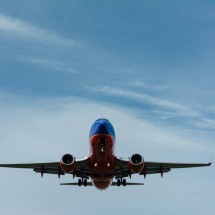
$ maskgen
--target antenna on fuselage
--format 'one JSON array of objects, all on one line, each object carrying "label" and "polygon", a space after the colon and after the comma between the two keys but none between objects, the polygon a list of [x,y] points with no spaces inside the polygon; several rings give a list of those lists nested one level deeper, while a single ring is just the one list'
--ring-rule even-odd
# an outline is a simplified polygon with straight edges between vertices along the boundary
[{"label": "antenna on fuselage", "polygon": [[102,137],[101,139],[100,137],[100,142],[99,143],[101,148],[100,149],[100,153],[103,154],[104,154],[104,146],[106,142],[106,139]]}]

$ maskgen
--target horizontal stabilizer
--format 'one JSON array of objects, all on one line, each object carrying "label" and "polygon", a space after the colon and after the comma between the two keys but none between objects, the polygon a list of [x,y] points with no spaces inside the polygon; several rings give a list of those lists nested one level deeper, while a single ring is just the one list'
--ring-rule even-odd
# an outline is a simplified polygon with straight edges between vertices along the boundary
[{"label": "horizontal stabilizer", "polygon": [[[133,185],[144,185],[144,183],[138,183],[128,182],[127,181],[126,186]],[[111,186],[118,186],[117,183],[118,182],[113,182]]]},{"label": "horizontal stabilizer", "polygon": [[[78,186],[78,183],[60,183],[60,185],[73,185]],[[92,186],[92,183],[91,182],[87,182],[87,186]]]},{"label": "horizontal stabilizer", "polygon": [[[138,183],[128,182],[127,181],[126,186],[133,185],[144,185],[144,183]],[[69,185],[78,186],[78,183],[60,183],[60,185]],[[118,186],[117,183],[118,182],[114,182],[110,185],[113,186]],[[89,182],[88,181],[87,186],[92,186],[92,184],[93,183]]]}]

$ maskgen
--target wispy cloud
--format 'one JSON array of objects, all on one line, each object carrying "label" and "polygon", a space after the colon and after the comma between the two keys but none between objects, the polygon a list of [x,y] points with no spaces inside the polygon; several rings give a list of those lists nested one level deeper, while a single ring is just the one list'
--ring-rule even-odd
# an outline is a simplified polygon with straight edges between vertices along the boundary
[{"label": "wispy cloud", "polygon": [[206,108],[208,109],[207,110],[211,112],[211,113],[215,113],[215,106],[210,106]]},{"label": "wispy cloud", "polygon": [[149,112],[156,116],[156,118],[164,119],[169,120],[176,118],[178,119],[182,119],[181,123],[183,124],[185,123],[189,125],[188,127],[194,128],[202,130],[206,130],[210,131],[215,130],[215,122],[214,120],[209,118],[205,112],[200,108],[196,109],[188,106],[183,105],[179,103],[149,95],[150,94],[143,94],[133,91],[131,91],[123,89],[115,88],[108,86],[103,86],[105,87],[97,88],[88,88],[88,90],[92,90],[90,91],[108,95],[127,99],[127,101],[137,101],[144,104],[148,104],[153,106],[153,108],[149,110],[151,111]]},{"label": "wispy cloud", "polygon": [[[40,139],[42,134],[49,138],[54,138],[56,141],[50,141],[50,145],[56,144],[58,146],[57,138],[65,138],[67,137],[64,132],[68,133],[69,137],[74,137],[81,138],[74,142],[83,142],[84,138],[83,135],[77,135],[77,132],[88,131],[94,120],[100,117],[108,118],[116,127],[119,142],[129,143],[133,141],[134,135],[136,140],[135,143],[123,149],[126,154],[133,150],[133,147],[141,149],[144,145],[140,144],[143,140],[145,148],[151,149],[151,145],[157,148],[153,151],[158,151],[160,150],[166,152],[167,149],[184,148],[192,150],[192,148],[197,142],[201,150],[205,146],[200,139],[195,136],[189,136],[185,128],[180,129],[163,125],[156,124],[153,119],[147,119],[143,120],[134,116],[130,110],[125,107],[109,106],[93,101],[86,99],[82,99],[74,97],[49,97],[37,99],[31,97],[23,99],[22,97],[5,94],[0,94],[0,115],[1,119],[0,126],[2,132],[0,132],[1,140],[1,144],[12,141],[17,142],[17,137],[24,138],[29,135],[37,135]],[[34,137],[31,143],[39,144],[41,147],[44,147],[41,141],[36,141]],[[15,134],[15,131],[11,132],[12,128],[17,129],[16,135],[8,135],[12,133]],[[69,138],[64,140],[65,145],[70,144]],[[7,136],[8,140],[4,139],[7,130]],[[81,150],[80,143],[76,146]],[[125,131],[129,131],[125,136],[123,135]],[[75,124],[75,126],[72,132],[70,130]],[[24,142],[20,140],[20,144],[25,144]],[[195,134],[199,134],[197,130]],[[50,136],[49,132],[53,134]],[[80,127],[83,129],[80,131]],[[29,144],[28,140],[26,144]]]},{"label": "wispy cloud", "polygon": [[195,126],[198,128],[208,130],[215,130],[215,120],[210,119],[206,118],[204,118],[199,121],[195,123]]},{"label": "wispy cloud", "polygon": [[196,116],[200,113],[188,107],[178,103],[163,99],[158,98],[147,94],[143,94],[132,91],[122,89],[114,88],[107,86],[104,87],[100,88],[93,88],[92,91],[96,91],[101,93],[114,96],[118,96],[123,97],[129,99],[136,100],[134,101],[142,102],[157,106],[169,109],[175,111],[179,112],[181,115],[188,116]]},{"label": "wispy cloud", "polygon": [[138,81],[132,81],[134,82],[129,82],[129,86],[131,86],[141,88],[145,88],[153,90],[164,90],[169,89],[169,86],[165,85],[152,84],[146,83],[148,82]]},{"label": "wispy cloud", "polygon": [[42,42],[54,43],[66,45],[73,45],[77,43],[77,42],[71,39],[66,38],[50,31],[40,28],[28,22],[15,18],[1,14],[0,15],[0,34],[6,34],[17,38],[18,37],[28,38]]},{"label": "wispy cloud", "polygon": [[36,58],[32,58],[26,59],[25,57],[24,61],[35,64],[40,66],[45,67],[52,70],[66,72],[73,73],[77,73],[77,71],[73,69],[69,66],[63,63],[56,61],[45,59]]}]

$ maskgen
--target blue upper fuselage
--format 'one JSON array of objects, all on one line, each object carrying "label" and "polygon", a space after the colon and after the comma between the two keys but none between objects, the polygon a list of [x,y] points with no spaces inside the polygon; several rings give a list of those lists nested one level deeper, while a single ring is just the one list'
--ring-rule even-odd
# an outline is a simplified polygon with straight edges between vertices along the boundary
[{"label": "blue upper fuselage", "polygon": [[114,129],[112,125],[109,121],[110,120],[104,119],[99,119],[95,121],[92,126],[90,130],[89,136],[90,138],[95,135],[101,134],[110,135],[115,139],[115,133]]}]

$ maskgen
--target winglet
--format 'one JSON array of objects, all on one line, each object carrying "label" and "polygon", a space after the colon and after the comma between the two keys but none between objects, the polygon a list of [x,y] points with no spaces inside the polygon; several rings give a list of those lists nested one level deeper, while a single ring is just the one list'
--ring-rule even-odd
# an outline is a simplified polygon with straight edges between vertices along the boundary
[{"label": "winglet", "polygon": [[212,162],[208,163],[207,167],[208,166],[211,166]]}]

